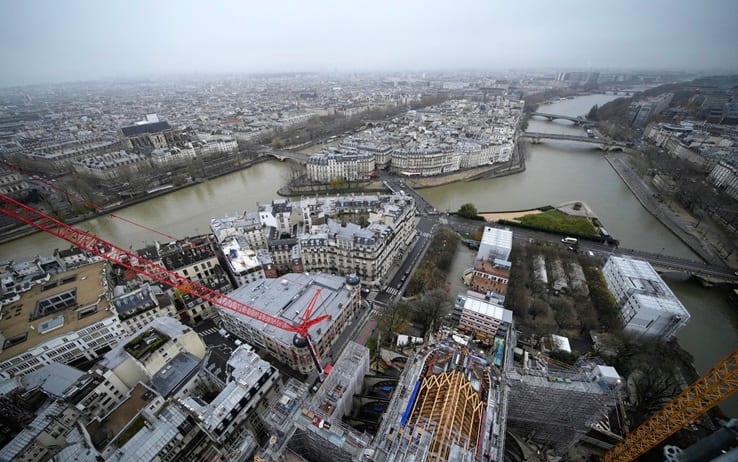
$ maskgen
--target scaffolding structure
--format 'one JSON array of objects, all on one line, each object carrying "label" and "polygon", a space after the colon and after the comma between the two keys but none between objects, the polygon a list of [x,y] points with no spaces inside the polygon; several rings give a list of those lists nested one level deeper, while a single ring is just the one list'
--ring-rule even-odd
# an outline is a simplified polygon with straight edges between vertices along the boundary
[{"label": "scaffolding structure", "polygon": [[374,461],[441,461],[464,462],[501,460],[504,441],[504,419],[506,392],[504,385],[493,372],[494,368],[487,359],[474,353],[467,347],[456,343],[443,341],[436,344],[427,346],[410,358],[398,385],[398,390],[389,406],[375,443]]},{"label": "scaffolding structure", "polygon": [[300,459],[312,462],[333,461],[358,461],[364,459],[365,452],[371,442],[371,437],[360,433],[342,422],[342,418],[351,411],[352,396],[362,391],[364,375],[369,371],[369,349],[354,342],[349,342],[325,381],[312,399],[308,398],[307,386],[290,379],[283,390],[283,397],[267,412],[265,420],[272,436],[269,447],[259,453],[262,460],[277,461],[285,460],[284,454],[290,453],[291,460]]},{"label": "scaffolding structure", "polygon": [[354,395],[362,394],[363,390],[363,378],[369,373],[370,365],[370,353],[367,347],[352,341],[347,343],[338,360],[331,369],[330,373],[313,398],[310,408],[323,418],[338,421],[350,414]]},{"label": "scaffolding structure", "polygon": [[528,369],[515,369],[507,373],[507,380],[509,387],[509,397],[507,419],[509,429],[517,432],[522,436],[531,436],[533,440],[551,447],[557,454],[561,454],[574,445],[584,436],[591,426],[608,414],[610,407],[614,405],[614,397],[610,388],[600,383],[591,381],[580,371],[566,372],[562,371],[552,372]]}]

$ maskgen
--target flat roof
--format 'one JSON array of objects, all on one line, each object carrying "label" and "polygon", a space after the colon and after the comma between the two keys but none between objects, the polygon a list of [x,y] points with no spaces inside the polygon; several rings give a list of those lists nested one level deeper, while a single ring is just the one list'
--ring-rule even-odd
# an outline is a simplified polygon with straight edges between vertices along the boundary
[{"label": "flat roof", "polygon": [[[49,281],[32,287],[29,291],[22,293],[19,301],[2,307],[3,316],[0,322],[0,332],[7,340],[27,335],[25,340],[9,346],[0,352],[0,360],[5,360],[25,352],[45,342],[83,328],[114,315],[108,308],[108,303],[102,283],[102,271],[107,263],[102,261],[51,276]],[[36,311],[40,301],[69,292],[76,288],[76,303],[68,308],[51,313],[29,322]],[[98,303],[97,311],[79,319],[78,313],[85,307]],[[47,288],[57,282],[57,287]]]},{"label": "flat roof", "polygon": [[[231,292],[229,296],[261,311],[295,325],[300,324],[302,314],[317,290],[322,290],[313,310],[312,318],[327,314],[336,319],[341,310],[352,297],[351,293],[345,286],[345,277],[335,276],[322,273],[288,273],[277,279],[267,279],[254,281]],[[233,311],[227,312],[256,329],[263,331],[265,335],[288,345],[292,345],[293,333],[285,331]],[[327,330],[331,320],[325,319],[309,329],[311,337],[317,342]]]},{"label": "flat roof", "polygon": [[199,367],[200,360],[193,355],[187,352],[181,352],[175,356],[151,378],[151,385],[158,391],[160,395],[166,398],[180,389],[182,385],[196,373]]},{"label": "flat roof", "polygon": [[501,320],[508,323],[512,323],[513,317],[512,311],[506,309],[496,304],[482,298],[478,298],[472,291],[468,291],[466,295],[464,295],[465,299],[463,309],[475,312],[492,318]]}]

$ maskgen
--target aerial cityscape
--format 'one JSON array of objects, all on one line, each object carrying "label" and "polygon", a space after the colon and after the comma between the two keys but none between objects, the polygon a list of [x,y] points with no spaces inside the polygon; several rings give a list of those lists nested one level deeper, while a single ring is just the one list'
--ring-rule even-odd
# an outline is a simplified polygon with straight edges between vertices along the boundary
[{"label": "aerial cityscape", "polygon": [[109,2],[35,0],[0,4],[0,342],[0,461],[389,462],[738,461],[738,239],[738,5],[728,1],[572,2],[291,2],[280,4],[237,2]]}]

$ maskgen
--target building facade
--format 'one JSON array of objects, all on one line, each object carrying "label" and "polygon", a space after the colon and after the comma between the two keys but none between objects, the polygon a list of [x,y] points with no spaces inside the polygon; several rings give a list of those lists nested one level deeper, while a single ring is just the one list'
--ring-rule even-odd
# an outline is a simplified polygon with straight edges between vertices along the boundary
[{"label": "building facade", "polygon": [[474,334],[476,338],[489,340],[497,336],[506,339],[507,332],[512,328],[513,318],[512,311],[503,308],[497,299],[491,298],[486,299],[482,294],[468,290],[465,295],[459,294],[455,302],[453,311],[450,318],[456,322],[459,329]]},{"label": "building facade", "polygon": [[[317,291],[320,291],[313,310],[312,317],[317,317],[325,314],[329,316],[309,330],[312,342],[318,355],[322,360],[330,354],[330,348],[337,338],[350,323],[360,308],[361,300],[358,284],[352,284],[346,278],[327,274],[289,273],[278,279],[267,279],[253,282],[233,291],[229,296],[263,312],[279,317],[287,322],[299,324],[304,311]],[[278,360],[301,373],[310,373],[314,368],[313,360],[307,348],[300,346],[296,346],[294,334],[228,309],[219,307],[222,324],[224,328],[249,344],[262,347]]]},{"label": "building facade", "polygon": [[709,175],[708,180],[714,184],[716,188],[721,190],[734,199],[738,200],[738,168],[735,163],[727,161],[720,161],[713,168]]},{"label": "building facade", "polygon": [[603,268],[603,275],[608,287],[620,309],[625,330],[640,336],[650,336],[668,340],[674,338],[690,319],[690,314],[658,274],[648,262],[630,258],[611,256]]}]

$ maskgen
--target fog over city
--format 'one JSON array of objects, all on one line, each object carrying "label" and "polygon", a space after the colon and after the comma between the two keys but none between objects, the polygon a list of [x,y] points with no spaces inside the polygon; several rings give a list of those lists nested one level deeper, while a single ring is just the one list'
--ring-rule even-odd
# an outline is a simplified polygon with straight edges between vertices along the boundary
[{"label": "fog over city", "polygon": [[0,86],[63,81],[197,73],[202,74],[240,72],[412,70],[557,68],[730,70],[738,61],[738,2],[727,0],[695,1],[574,1],[562,2],[438,1],[252,2],[132,1],[118,2],[33,0],[0,3],[0,58],[3,64]]}]

